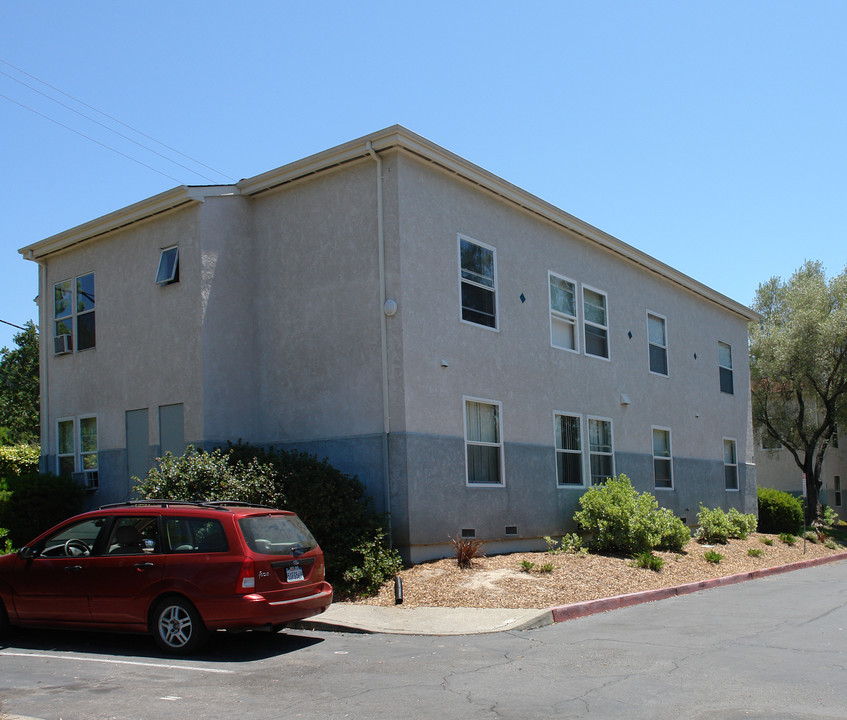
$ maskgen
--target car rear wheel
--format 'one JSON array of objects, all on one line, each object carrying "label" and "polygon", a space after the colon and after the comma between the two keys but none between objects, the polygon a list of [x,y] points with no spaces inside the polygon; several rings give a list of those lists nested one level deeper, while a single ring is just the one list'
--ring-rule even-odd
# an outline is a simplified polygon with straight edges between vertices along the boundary
[{"label": "car rear wheel", "polygon": [[173,654],[185,655],[194,651],[202,645],[208,637],[208,633],[198,612],[190,602],[180,597],[172,597],[164,600],[157,606],[153,619],[153,632],[156,643],[164,651]]}]

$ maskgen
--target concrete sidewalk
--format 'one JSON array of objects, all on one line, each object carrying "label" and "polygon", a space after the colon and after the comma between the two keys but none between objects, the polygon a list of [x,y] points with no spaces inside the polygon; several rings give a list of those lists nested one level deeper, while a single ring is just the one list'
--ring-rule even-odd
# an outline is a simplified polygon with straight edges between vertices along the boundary
[{"label": "concrete sidewalk", "polygon": [[530,629],[597,613],[683,595],[824,564],[847,560],[847,552],[829,556],[677,586],[635,593],[544,609],[511,609],[445,608],[431,607],[405,608],[401,605],[388,607],[343,603],[335,603],[323,614],[291,624],[294,628],[328,631],[417,635],[466,635]]}]

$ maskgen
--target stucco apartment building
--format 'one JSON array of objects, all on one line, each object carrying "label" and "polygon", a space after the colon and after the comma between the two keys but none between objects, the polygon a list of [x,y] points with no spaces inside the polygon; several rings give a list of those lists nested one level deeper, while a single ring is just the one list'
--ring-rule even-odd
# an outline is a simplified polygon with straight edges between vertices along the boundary
[{"label": "stucco apartment building", "polygon": [[689,277],[398,125],[257,176],[228,186],[179,187],[24,248],[20,253],[40,265],[40,299],[43,466],[91,485],[90,504],[123,500],[159,454],[182,451],[187,442],[206,449],[236,439],[312,452],[362,479],[379,508],[390,512],[394,543],[412,560],[438,556],[458,534],[490,540],[489,550],[538,547],[542,536],[570,531],[579,496],[593,483],[620,472],[693,524],[700,503],[756,511],[746,326],[755,313]]}]

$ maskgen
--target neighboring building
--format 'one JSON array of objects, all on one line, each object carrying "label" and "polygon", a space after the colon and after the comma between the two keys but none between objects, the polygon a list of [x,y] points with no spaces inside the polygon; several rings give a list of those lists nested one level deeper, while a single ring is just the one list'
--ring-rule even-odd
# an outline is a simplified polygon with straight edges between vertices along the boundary
[{"label": "neighboring building", "polygon": [[398,125],[230,186],[179,187],[20,250],[40,266],[42,465],[96,486],[91,505],[124,499],[157,456],[192,445],[209,448],[231,440],[302,449],[360,477],[380,509],[391,511],[393,540],[413,561],[440,555],[459,533],[491,541],[490,550],[542,547],[541,537],[570,530],[579,497],[591,483],[621,472],[693,525],[700,504],[756,512],[746,326],[756,313]]},{"label": "neighboring building", "polygon": [[[798,466],[789,452],[771,440],[763,439],[756,433],[756,447],[754,453],[757,472],[758,485],[788,492],[798,497],[803,497],[803,472]],[[820,496],[820,502],[830,507],[843,519],[847,520],[845,508],[842,482],[847,482],[847,448],[836,434],[834,443],[827,449],[822,468],[822,486]]]}]

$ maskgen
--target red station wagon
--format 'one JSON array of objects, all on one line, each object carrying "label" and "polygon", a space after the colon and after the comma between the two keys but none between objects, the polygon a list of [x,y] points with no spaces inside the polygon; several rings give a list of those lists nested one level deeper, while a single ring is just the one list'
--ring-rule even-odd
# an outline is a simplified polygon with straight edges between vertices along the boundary
[{"label": "red station wagon", "polygon": [[295,513],[236,503],[196,503],[156,500],[145,500],[106,506],[72,518],[46,532],[15,554],[0,557],[0,632],[13,626],[41,626],[151,633],[160,647],[169,653],[186,654],[196,649],[213,630],[279,629],[287,623],[324,612],[332,602],[332,588],[324,579],[324,556],[312,535]]}]

